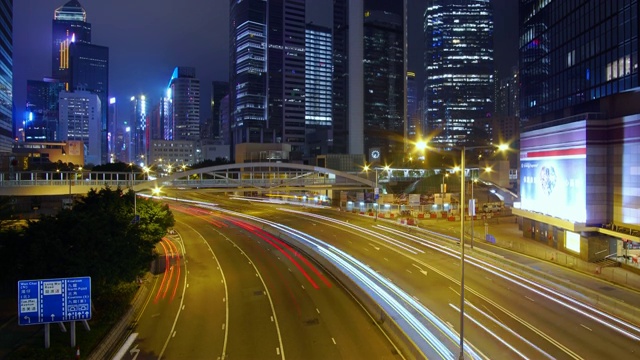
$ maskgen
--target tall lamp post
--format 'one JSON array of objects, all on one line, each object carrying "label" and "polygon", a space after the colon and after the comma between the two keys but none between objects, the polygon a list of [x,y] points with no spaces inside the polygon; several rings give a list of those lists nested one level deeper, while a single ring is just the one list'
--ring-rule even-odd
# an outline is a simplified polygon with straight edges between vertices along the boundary
[{"label": "tall lamp post", "polygon": [[[465,252],[464,239],[465,235],[464,230],[464,207],[465,199],[464,201],[465,187],[465,154],[466,150],[487,148],[491,148],[493,146],[483,146],[469,147],[463,146],[461,147],[455,147],[461,151],[461,163],[460,167],[461,173],[461,192],[460,197],[461,215],[460,232],[461,240],[460,238],[461,248],[461,279],[460,283],[461,288],[460,293],[460,339],[459,343],[460,349],[459,359],[464,360],[464,280],[464,256]],[[508,145],[504,144],[498,145],[498,150],[503,151],[508,150]]]}]

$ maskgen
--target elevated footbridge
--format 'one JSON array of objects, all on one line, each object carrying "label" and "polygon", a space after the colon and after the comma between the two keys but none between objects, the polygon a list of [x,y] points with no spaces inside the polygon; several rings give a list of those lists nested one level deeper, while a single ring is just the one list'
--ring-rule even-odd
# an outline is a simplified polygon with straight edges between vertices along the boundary
[{"label": "elevated footbridge", "polygon": [[366,178],[366,174],[349,173],[331,169],[294,163],[272,163],[257,162],[253,163],[229,164],[176,172],[157,177],[147,173],[121,172],[63,171],[17,171],[0,173],[0,196],[20,196],[85,194],[92,189],[99,189],[107,186],[114,188],[132,189],[137,192],[165,188],[178,189],[207,189],[220,192],[232,192],[241,191],[263,193],[286,192],[317,192],[331,190],[349,190],[370,189],[375,186],[375,182]]}]

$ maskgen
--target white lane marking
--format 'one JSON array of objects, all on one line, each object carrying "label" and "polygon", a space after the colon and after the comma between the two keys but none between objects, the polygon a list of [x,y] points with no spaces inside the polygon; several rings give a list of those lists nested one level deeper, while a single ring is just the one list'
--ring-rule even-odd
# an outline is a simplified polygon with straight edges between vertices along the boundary
[{"label": "white lane marking", "polygon": [[386,257],[382,259],[386,260],[384,261],[389,261]]},{"label": "white lane marking", "polygon": [[374,245],[371,243],[369,243],[370,246],[374,248],[374,249],[379,251],[380,249],[381,248]]},{"label": "white lane marking", "polygon": [[[211,251],[216,262],[216,269],[220,271],[222,279],[221,280],[224,286],[225,294],[225,298],[222,299],[225,303],[225,328],[223,344],[222,354],[221,358],[225,359],[226,355],[226,350],[228,338],[229,311],[229,305],[226,299],[228,296],[228,290],[224,273],[218,260],[209,244],[201,234],[192,227],[186,224],[185,225],[189,227],[201,237],[207,246]],[[212,229],[225,238],[230,241],[230,239],[223,234],[217,230],[212,228]],[[165,349],[163,348],[162,352],[159,357],[160,359]],[[184,299],[184,291],[183,294],[181,301],[185,300]],[[185,283],[186,281],[186,275],[185,277]],[[166,348],[167,343],[164,347]]]},{"label": "white lane marking", "polygon": [[527,296],[524,297],[532,302],[535,302],[535,300]]},{"label": "white lane marking", "polygon": [[277,355],[280,355],[280,350],[277,346],[276,351]]},{"label": "white lane marking", "polygon": [[332,340],[334,344],[334,345],[338,345],[337,344],[334,338],[332,336]]},{"label": "white lane marking", "polygon": [[593,330],[588,327],[582,324],[580,324],[582,327],[592,332],[592,331]]},{"label": "white lane marking", "polygon": [[177,332],[175,330],[172,335],[172,338],[174,338]]},{"label": "white lane marking", "polygon": [[412,274],[412,271],[408,269],[406,269],[406,273],[407,271],[408,273]]},{"label": "white lane marking", "polygon": [[426,276],[428,275],[428,272],[417,265],[412,263],[412,265],[420,271],[420,273],[421,273]]},{"label": "white lane marking", "polygon": [[450,290],[454,292],[457,296],[460,296],[460,293],[451,287],[449,287]]},{"label": "white lane marking", "polygon": [[117,353],[113,358],[112,360],[120,360],[126,355],[127,351],[129,348],[133,343],[137,337],[139,333],[132,333]]},{"label": "white lane marking", "polygon": [[320,314],[320,312],[318,308],[316,308],[317,313]]}]

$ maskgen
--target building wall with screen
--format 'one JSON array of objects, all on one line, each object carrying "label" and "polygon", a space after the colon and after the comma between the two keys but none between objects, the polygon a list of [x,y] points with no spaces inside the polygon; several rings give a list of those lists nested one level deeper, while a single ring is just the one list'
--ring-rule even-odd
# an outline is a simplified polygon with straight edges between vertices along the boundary
[{"label": "building wall with screen", "polygon": [[532,211],[559,218],[581,223],[587,222],[586,199],[586,130],[583,121],[579,121],[582,125],[574,123],[523,133],[521,140],[521,163],[520,167],[521,185],[521,209]]}]

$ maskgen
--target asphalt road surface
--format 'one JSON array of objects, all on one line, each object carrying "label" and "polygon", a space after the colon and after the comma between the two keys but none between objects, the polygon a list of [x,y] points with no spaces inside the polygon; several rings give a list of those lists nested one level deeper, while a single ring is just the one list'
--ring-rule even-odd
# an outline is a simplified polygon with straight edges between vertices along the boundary
[{"label": "asphalt road surface", "polygon": [[145,286],[151,288],[144,307],[131,330],[131,342],[126,343],[125,359],[401,359],[397,349],[355,299],[318,266],[260,229],[238,219],[180,204],[170,203],[176,219],[176,234],[168,236],[157,248],[164,256],[160,258],[160,270]]},{"label": "asphalt road surface", "polygon": [[[527,277],[520,277],[508,270],[502,271],[491,263],[486,263],[478,253],[469,253],[465,267],[465,340],[487,358],[514,359],[520,358],[581,359],[634,358],[640,356],[640,333],[627,322],[617,320],[580,303],[553,292],[538,281],[528,282]],[[374,222],[371,218],[355,216],[331,210],[295,208],[283,205],[231,200],[219,195],[199,195],[200,199],[204,198],[223,207],[280,223],[310,234],[345,251],[385,276],[419,301],[452,328],[459,332],[460,274],[459,245],[454,241],[424,234],[412,235],[385,222]],[[285,212],[282,208],[292,208],[294,212]],[[314,213],[329,218],[313,217]]]}]

